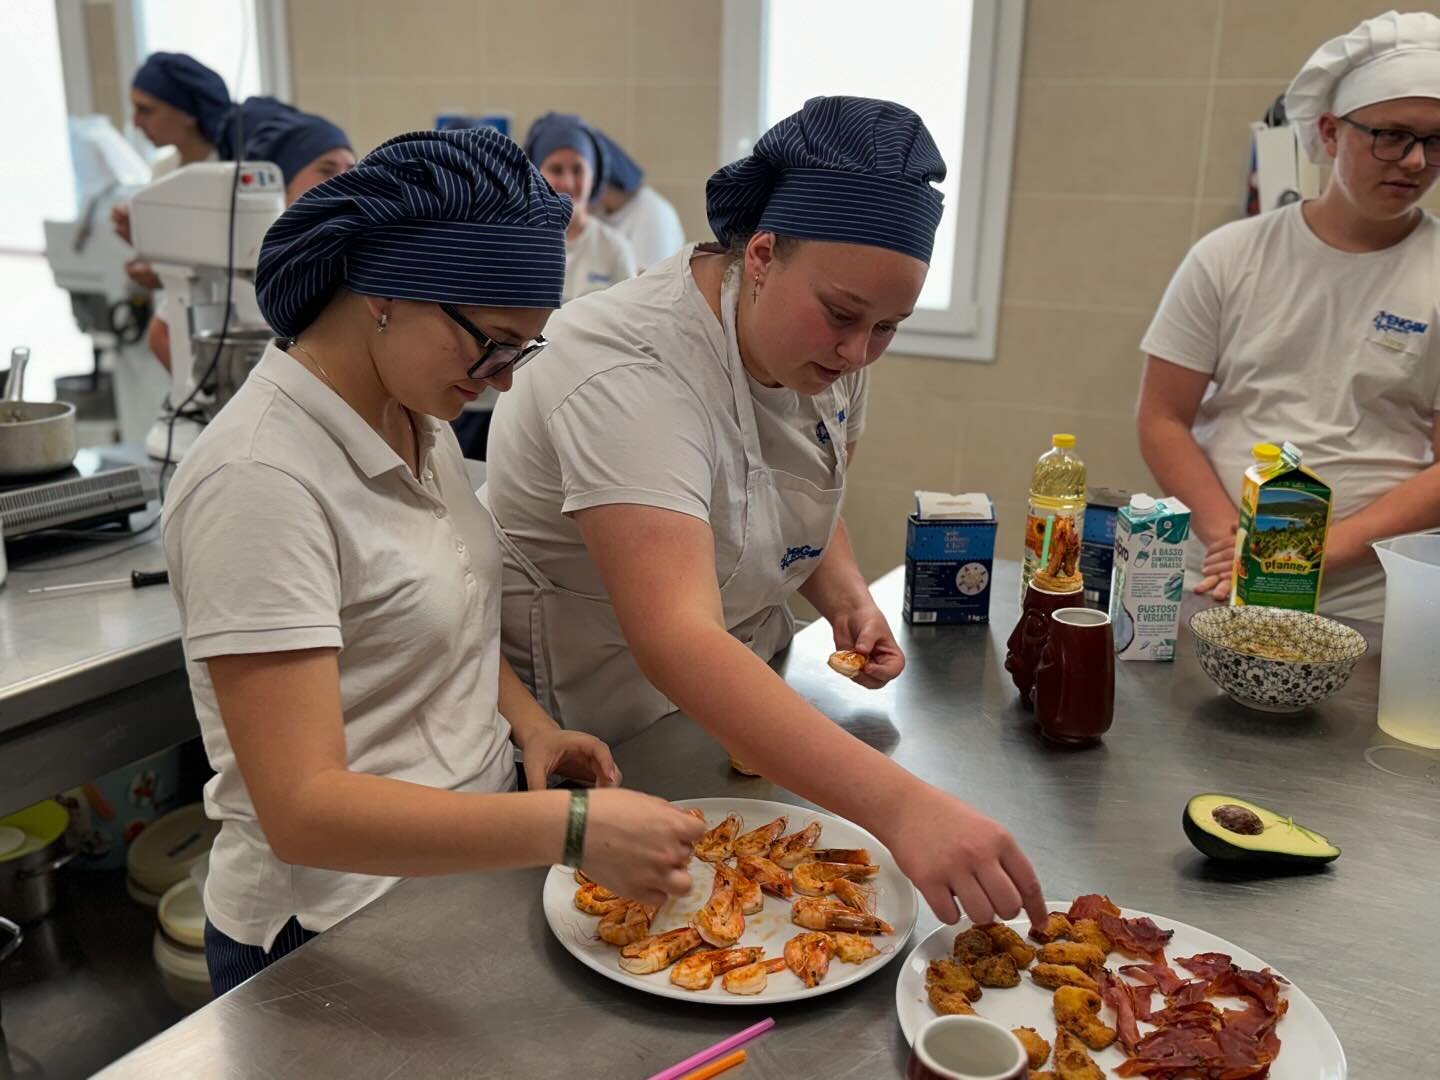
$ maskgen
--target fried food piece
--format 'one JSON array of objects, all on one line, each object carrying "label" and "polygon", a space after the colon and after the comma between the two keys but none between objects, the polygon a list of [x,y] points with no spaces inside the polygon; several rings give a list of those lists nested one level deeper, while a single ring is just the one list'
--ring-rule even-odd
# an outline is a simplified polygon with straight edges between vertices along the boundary
[{"label": "fried food piece", "polygon": [[1057,1033],[1055,1048],[1055,1065],[1057,1080],[1105,1080],[1105,1073],[1091,1058],[1081,1040],[1070,1032],[1062,1028]]},{"label": "fried food piece", "polygon": [[973,927],[957,935],[953,948],[953,957],[962,963],[969,964],[982,958],[993,954],[996,950],[995,944],[989,935],[982,929]]},{"label": "fried food piece", "polygon": [[1049,1070],[1043,1071],[1031,1071],[1028,1076],[1028,1080],[1058,1080],[1057,1074]]},{"label": "fried food piece", "polygon": [[854,964],[861,963],[880,954],[879,950],[868,937],[856,934],[836,931],[828,934],[832,942],[834,956],[843,962]]},{"label": "fried food piece", "polygon": [[1020,978],[1015,962],[1007,952],[1001,952],[980,959],[970,966],[972,975],[983,987],[1010,988],[1019,985]]},{"label": "fried food piece", "polygon": [[1050,989],[1058,989],[1063,986],[1072,986],[1098,993],[1100,989],[1095,979],[1079,968],[1068,965],[1049,964],[1041,962],[1034,965],[1030,970],[1033,981],[1038,985]]},{"label": "fried food piece", "polygon": [[1027,1055],[1029,1068],[1033,1070],[1038,1069],[1048,1060],[1051,1050],[1050,1043],[1040,1036],[1035,1029],[1028,1027],[1012,1028],[1012,1032],[1024,1047]]},{"label": "fried food piece", "polygon": [[1067,937],[1072,929],[1070,921],[1064,913],[1058,912],[1051,912],[1044,926],[1031,928],[1028,935],[1031,939],[1043,944],[1047,944],[1060,938]]},{"label": "fried food piece", "polygon": [[928,989],[928,995],[931,1006],[939,1015],[977,1015],[965,995],[945,990],[940,984],[931,984]]},{"label": "fried food piece", "polygon": [[983,928],[998,950],[1008,953],[1018,969],[1027,968],[1036,956],[1036,949],[1025,943],[1024,939],[1008,926],[996,923]]},{"label": "fried food piece", "polygon": [[1100,929],[1097,921],[1092,919],[1082,919],[1074,923],[1068,933],[1070,941],[1080,944],[1092,945],[1099,949],[1102,954],[1108,955],[1114,948],[1112,940]]},{"label": "fried food piece", "polygon": [[832,669],[848,678],[853,679],[859,675],[868,661],[867,656],[851,650],[842,650],[833,653],[828,660],[828,664]]},{"label": "fried food piece", "polygon": [[1042,963],[1054,965],[1070,965],[1094,974],[1103,967],[1106,954],[1095,945],[1078,943],[1073,942],[1054,942],[1042,946],[1038,952],[1038,958]]},{"label": "fried food piece", "polygon": [[939,986],[948,992],[958,993],[972,1001],[978,1001],[983,993],[980,984],[974,977],[968,967],[955,961],[935,960],[928,964],[926,976],[927,986]]},{"label": "fried food piece", "polygon": [[[1116,1031],[1103,1023],[1098,1016],[1102,1002],[1101,996],[1096,992],[1073,986],[1064,986],[1055,991],[1053,1005],[1058,1025],[1062,1031],[1072,1033],[1091,1049],[1100,1050],[1110,1046],[1117,1037]],[[1061,1075],[1066,1075],[1061,1065]]]}]

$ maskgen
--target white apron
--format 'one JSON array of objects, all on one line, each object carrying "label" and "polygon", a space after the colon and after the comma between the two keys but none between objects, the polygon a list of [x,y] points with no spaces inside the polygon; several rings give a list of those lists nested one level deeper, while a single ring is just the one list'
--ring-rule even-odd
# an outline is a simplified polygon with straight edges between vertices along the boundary
[{"label": "white apron", "polygon": [[[735,327],[741,277],[731,272],[722,289],[721,304],[726,343],[725,355],[668,356],[670,363],[700,365],[708,402],[732,402],[741,432],[747,475],[743,513],[710,522],[713,531],[741,552],[734,569],[719,587],[728,631],[767,662],[789,643],[795,624],[785,603],[819,564],[838,521],[843,497],[847,458],[842,428],[828,442],[834,457],[825,487],[769,466],[763,461],[747,375],[741,361]],[[628,739],[676,708],[642,674],[622,634],[613,606],[605,595],[586,595],[556,586],[543,575],[497,523],[497,533],[505,555],[502,602],[502,645],[517,674],[530,685],[542,707],[563,726],[592,733],[613,745]],[[838,414],[838,392],[833,386],[811,400],[817,424]]]}]

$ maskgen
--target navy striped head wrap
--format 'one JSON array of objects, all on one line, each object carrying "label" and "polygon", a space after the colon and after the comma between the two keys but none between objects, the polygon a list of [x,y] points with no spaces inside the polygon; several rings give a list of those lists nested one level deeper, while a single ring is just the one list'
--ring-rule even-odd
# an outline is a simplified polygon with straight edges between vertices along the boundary
[{"label": "navy striped head wrap", "polygon": [[922,121],[912,110],[892,102],[851,97],[817,97],[764,133],[749,156],[718,170],[706,184],[707,214],[718,239],[724,244],[761,230],[801,238],[872,245],[898,251],[929,263],[944,199],[933,185],[945,179],[946,166]]},{"label": "navy striped head wrap", "polygon": [[[643,184],[645,174],[641,166],[637,163],[616,143],[602,131],[593,128],[594,134],[598,140],[605,163],[604,184],[628,194],[638,191]],[[596,183],[597,193],[602,184]]]},{"label": "navy striped head wrap", "polygon": [[286,112],[271,112],[252,129],[246,124],[244,160],[272,162],[279,166],[287,184],[300,172],[322,155],[339,148],[352,149],[344,130],[323,117],[291,109]]},{"label": "navy striped head wrap", "polygon": [[316,186],[287,209],[266,234],[256,272],[257,299],[265,319],[279,335],[294,337],[310,324],[341,285],[363,295],[463,305],[555,309],[560,306],[565,272],[565,232],[572,210],[568,197],[556,194],[515,143],[489,127],[446,131],[421,131],[395,137],[373,150],[352,170]]},{"label": "navy striped head wrap", "polygon": [[223,79],[219,74],[187,54],[168,52],[154,52],[146,59],[132,79],[132,86],[195,118],[202,133],[212,145],[220,142],[231,105],[230,95]]},{"label": "navy striped head wrap", "polygon": [[605,174],[608,163],[597,132],[578,115],[551,111],[536,119],[527,133],[524,145],[525,153],[538,169],[554,151],[561,149],[573,149],[588,161],[595,179],[594,186],[597,190]]}]

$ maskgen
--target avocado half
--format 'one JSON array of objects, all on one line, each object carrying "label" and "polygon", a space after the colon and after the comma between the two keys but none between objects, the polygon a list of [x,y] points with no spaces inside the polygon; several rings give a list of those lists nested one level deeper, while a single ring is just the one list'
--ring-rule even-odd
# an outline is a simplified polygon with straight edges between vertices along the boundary
[{"label": "avocado half", "polygon": [[1213,859],[1260,864],[1289,865],[1320,865],[1337,859],[1342,852],[1326,838],[1271,810],[1232,795],[1205,792],[1192,797],[1184,808],[1183,823],[1186,836],[1200,852]]}]

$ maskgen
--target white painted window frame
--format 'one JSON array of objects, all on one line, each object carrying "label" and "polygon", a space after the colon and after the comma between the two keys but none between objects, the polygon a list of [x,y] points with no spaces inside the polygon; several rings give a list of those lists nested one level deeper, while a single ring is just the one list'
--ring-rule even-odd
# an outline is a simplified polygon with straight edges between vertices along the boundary
[{"label": "white painted window frame", "polygon": [[[255,0],[256,40],[263,92],[288,102],[293,98],[289,50],[287,0]],[[84,0],[55,0],[62,51],[62,64],[66,81],[67,103],[70,112],[77,115],[94,112],[94,97],[83,17]],[[128,107],[130,82],[140,61],[139,43],[142,39],[138,6],[131,0],[113,0],[117,76],[120,101]],[[138,138],[126,115],[126,134],[133,139]]]},{"label": "white painted window frame", "polygon": [[[918,311],[905,322],[891,347],[890,352],[988,362],[994,361],[1019,93],[1025,0],[973,0],[973,20],[961,173],[956,204],[956,249],[950,303],[945,310]],[[762,82],[769,46],[765,35],[769,0],[725,0],[723,13],[720,160],[727,163],[748,153],[762,132],[764,89]]]}]

